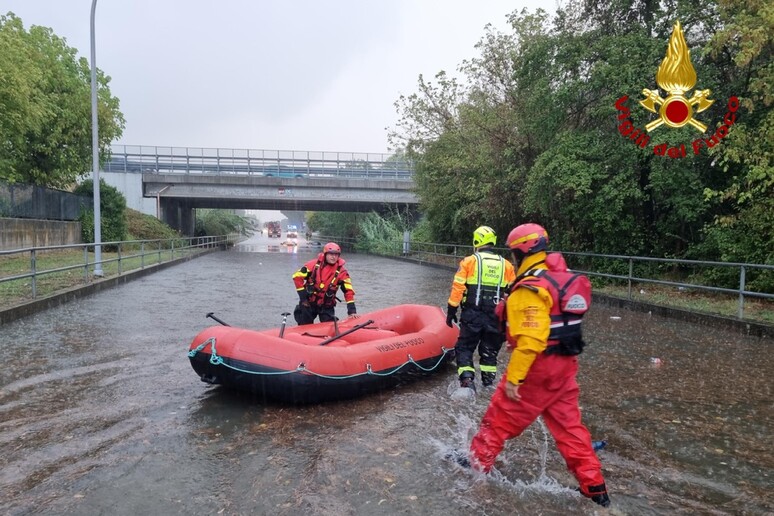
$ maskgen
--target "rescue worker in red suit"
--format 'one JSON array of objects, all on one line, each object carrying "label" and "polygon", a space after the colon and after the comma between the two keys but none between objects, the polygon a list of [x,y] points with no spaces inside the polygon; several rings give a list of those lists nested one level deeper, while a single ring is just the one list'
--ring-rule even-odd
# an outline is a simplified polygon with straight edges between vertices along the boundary
[{"label": "rescue worker in red suit", "polygon": [[497,357],[504,340],[499,321],[495,315],[495,307],[505,292],[508,285],[516,279],[513,264],[491,250],[496,243],[496,233],[489,226],[480,226],[473,232],[473,241],[474,253],[466,257],[461,261],[455,274],[447,304],[447,317],[446,322],[449,327],[456,321],[458,307],[462,306],[462,313],[460,317],[460,333],[455,346],[455,351],[460,387],[475,389],[475,370],[473,360],[474,353],[478,348],[482,385],[486,387],[493,385],[497,369]]},{"label": "rescue worker in red suit", "polygon": [[606,508],[610,503],[599,461],[593,449],[590,433],[582,423],[578,402],[579,390],[576,377],[578,366],[577,357],[558,353],[558,342],[549,340],[551,314],[558,313],[558,295],[546,279],[530,275],[532,271],[546,269],[548,234],[539,224],[529,223],[514,228],[508,236],[507,243],[512,252],[517,271],[516,283],[506,301],[506,337],[509,347],[513,347],[506,374],[494,393],[470,448],[472,466],[481,471],[489,472],[507,440],[518,436],[540,415],[543,419],[568,467],[579,483],[581,493]]},{"label": "rescue worker in red suit", "polygon": [[345,261],[340,258],[341,250],[337,243],[329,242],[324,246],[322,251],[317,258],[309,261],[297,271],[292,276],[299,298],[299,302],[294,311],[294,317],[299,325],[312,324],[317,316],[321,322],[333,321],[335,317],[336,294],[341,288],[347,305],[347,313],[349,317],[357,317],[355,302],[355,295],[350,276],[345,266]]}]

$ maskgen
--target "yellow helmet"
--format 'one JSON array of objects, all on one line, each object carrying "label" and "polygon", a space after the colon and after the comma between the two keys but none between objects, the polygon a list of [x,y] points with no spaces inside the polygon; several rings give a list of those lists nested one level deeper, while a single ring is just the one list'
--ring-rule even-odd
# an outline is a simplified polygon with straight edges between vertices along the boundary
[{"label": "yellow helmet", "polygon": [[496,245],[496,235],[494,231],[491,227],[485,226],[480,226],[474,231],[473,236],[473,244],[474,248],[478,248],[487,245]]}]

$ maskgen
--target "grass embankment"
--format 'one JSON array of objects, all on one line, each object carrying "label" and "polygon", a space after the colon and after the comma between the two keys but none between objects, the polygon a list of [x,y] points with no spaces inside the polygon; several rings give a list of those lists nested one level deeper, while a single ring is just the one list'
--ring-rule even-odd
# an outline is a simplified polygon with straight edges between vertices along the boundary
[{"label": "grass embankment", "polygon": [[[34,267],[37,274],[34,285],[31,276],[0,283],[0,308],[6,308],[94,281],[93,270],[96,259],[93,249],[69,248],[65,249],[40,251],[35,252]],[[179,234],[155,218],[127,208],[126,213],[129,231],[128,240],[166,240],[161,243],[156,242],[141,244],[123,244],[120,251],[120,264],[118,249],[102,248],[102,268],[104,277],[110,277],[199,252],[200,249],[187,247],[188,241],[181,238]],[[31,274],[33,265],[32,252],[26,252],[0,256],[0,279]],[[174,252],[170,243],[176,240]]]},{"label": "grass embankment", "polygon": [[[649,285],[638,285],[633,289],[631,299],[636,301],[669,307],[679,308],[691,311],[736,318],[738,314],[739,304],[738,298],[731,295],[716,294],[705,292],[678,289],[674,287],[648,284]],[[745,297],[743,315],[746,320],[770,324],[774,324],[774,302],[768,300]],[[624,286],[603,285],[593,288],[595,292],[625,299],[628,299],[628,289]]]}]

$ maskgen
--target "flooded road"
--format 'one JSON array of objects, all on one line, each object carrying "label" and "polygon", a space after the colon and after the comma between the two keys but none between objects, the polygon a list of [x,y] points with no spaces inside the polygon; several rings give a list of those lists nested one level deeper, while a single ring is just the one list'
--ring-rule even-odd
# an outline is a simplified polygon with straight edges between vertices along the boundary
[{"label": "flooded road", "polygon": [[[442,458],[451,448],[466,448],[486,407],[488,393],[481,391],[474,402],[452,401],[448,389],[456,383],[452,365],[428,378],[358,400],[304,407],[271,405],[200,382],[188,362],[187,349],[195,334],[213,322],[204,315],[210,311],[232,325],[260,329],[279,326],[282,312],[291,311],[297,299],[290,275],[320,249],[280,245],[258,235],[235,250],[207,255],[103,292],[1,327],[5,360],[0,375],[0,485],[2,514],[214,514],[415,515],[604,514],[769,514],[774,512],[774,456],[772,382],[774,367],[771,342],[679,321],[595,305],[584,322],[588,345],[580,360],[581,405],[594,439],[607,439],[608,447],[599,452],[613,505],[608,511],[575,494],[576,484],[541,424],[536,424],[508,444],[488,480],[459,469]],[[446,304],[453,272],[387,259],[345,253],[361,313],[401,303]]]}]

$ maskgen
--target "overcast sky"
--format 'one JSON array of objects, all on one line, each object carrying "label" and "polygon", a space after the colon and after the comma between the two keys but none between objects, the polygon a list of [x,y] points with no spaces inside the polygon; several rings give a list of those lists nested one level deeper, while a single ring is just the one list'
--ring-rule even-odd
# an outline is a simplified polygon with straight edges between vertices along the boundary
[{"label": "overcast sky", "polygon": [[[478,56],[474,46],[485,33],[486,23],[508,32],[506,15],[522,8],[551,7],[556,3],[521,0],[294,0],[98,0],[96,15],[97,66],[113,78],[109,88],[118,99],[127,124],[120,144],[143,145],[388,153],[387,130],[398,122],[394,104],[400,95],[415,93],[418,75],[430,78],[442,69],[453,74],[463,60]],[[1,0],[0,12],[14,12],[28,29],[30,25],[48,26],[88,60],[90,53],[90,0]]]}]

